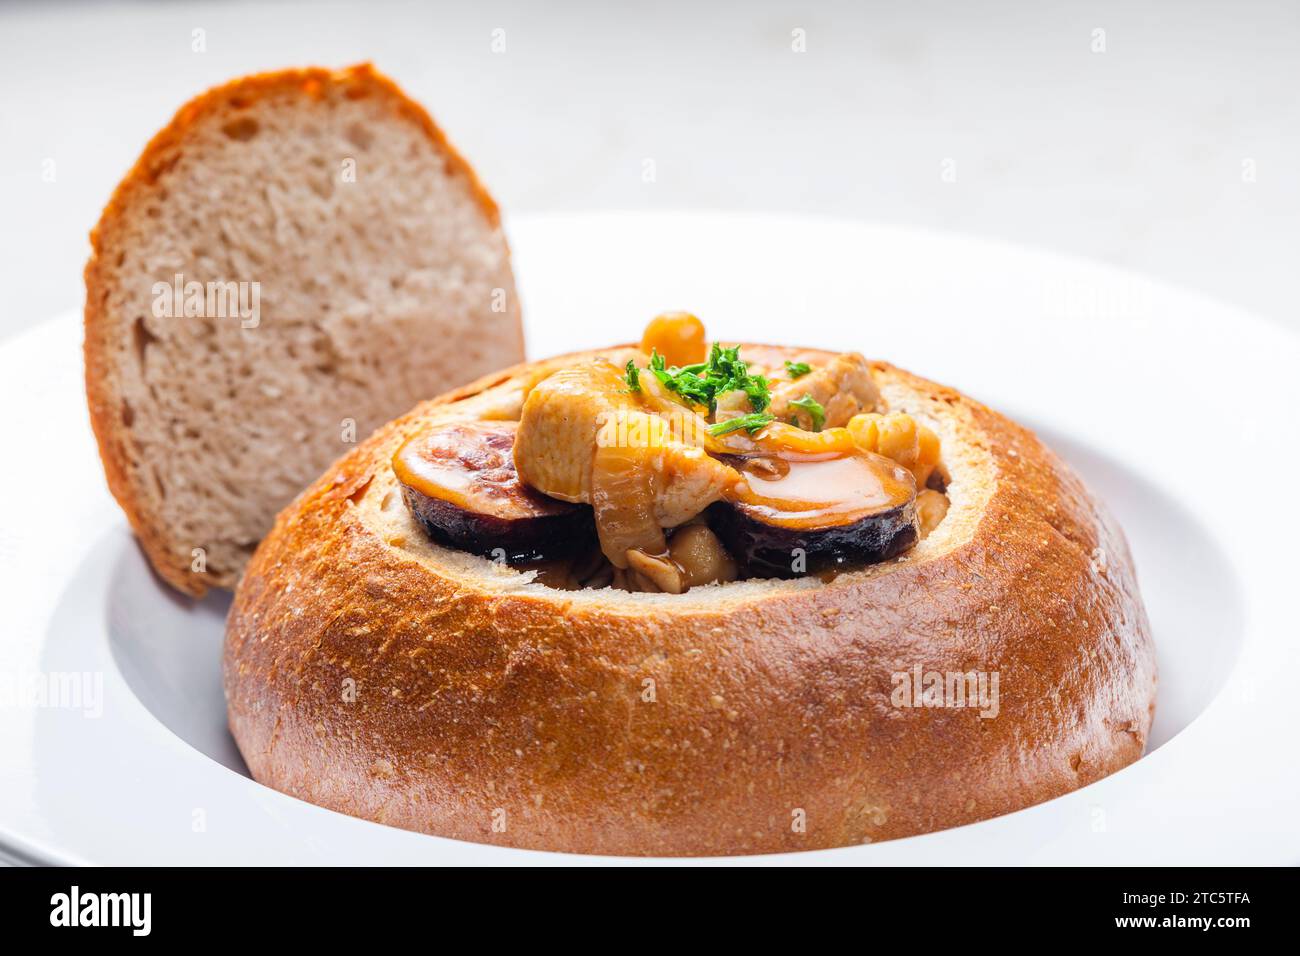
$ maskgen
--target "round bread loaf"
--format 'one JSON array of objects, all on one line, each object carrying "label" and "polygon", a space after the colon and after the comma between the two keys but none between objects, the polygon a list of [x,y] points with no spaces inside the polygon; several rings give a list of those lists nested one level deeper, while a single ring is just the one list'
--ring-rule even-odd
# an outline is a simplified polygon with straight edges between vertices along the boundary
[{"label": "round bread loaf", "polygon": [[[527,389],[554,369],[600,354],[622,365],[629,353],[614,349],[515,367],[419,406],[336,463],[280,517],[252,560],[230,612],[223,665],[230,727],[254,778],[268,786],[340,812],[426,833],[517,847],[588,853],[651,855],[745,854],[836,847],[907,836],[978,821],[1050,799],[1114,772],[1143,754],[1157,690],[1155,655],[1128,550],[1119,528],[1073,473],[1030,432],[974,400],[881,362],[870,367],[888,409],[910,413],[939,433],[949,477],[949,513],[930,535],[898,559],[825,578],[750,580],[690,588],[684,595],[552,589],[503,564],[431,542],[406,508],[389,459],[404,441],[439,420],[518,418]],[[779,358],[796,350],[743,346]]]},{"label": "round bread loaf", "polygon": [[234,80],[189,102],[151,142],[117,189],[91,235],[93,253],[86,268],[85,353],[88,404],[110,489],[125,511],[155,569],[170,584],[192,595],[233,584],[276,513],[325,467],[371,432],[418,401],[523,358],[522,331],[507,247],[492,199],[422,108],[365,64],[342,71],[303,68]]}]

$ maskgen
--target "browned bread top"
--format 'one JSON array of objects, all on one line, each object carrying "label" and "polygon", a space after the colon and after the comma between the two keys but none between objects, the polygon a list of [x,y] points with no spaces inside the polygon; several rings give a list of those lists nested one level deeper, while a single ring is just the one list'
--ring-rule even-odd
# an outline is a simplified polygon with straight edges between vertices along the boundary
[{"label": "browned bread top", "polygon": [[[880,362],[871,366],[888,408],[909,412],[940,433],[950,475],[948,516],[931,535],[898,560],[822,580],[755,580],[693,588],[682,595],[553,590],[510,568],[429,542],[403,506],[389,460],[400,443],[437,419],[516,417],[526,388],[579,355],[502,371],[414,409],[335,464],[279,519],[253,559],[230,613],[223,669],[232,731],[254,776],[264,784],[339,811],[411,829],[469,840],[573,852],[673,855],[755,853],[832,847],[899,837],[977,821],[1051,798],[1113,772],[1141,756],[1151,721],[1156,683],[1154,651],[1123,534],[1072,472],[1030,432],[962,394]],[[928,707],[899,700],[899,686],[920,673],[997,675],[995,715],[973,707]]]},{"label": "browned bread top", "polygon": [[507,248],[495,203],[423,109],[367,64],[337,71],[314,68],[268,73],[232,81],[191,100],[152,140],[116,190],[91,236],[92,255],[86,267],[85,350],[87,394],[108,481],[159,574],[179,589],[199,596],[210,586],[231,587],[277,511],[354,442],[420,399],[523,357],[522,333]]}]

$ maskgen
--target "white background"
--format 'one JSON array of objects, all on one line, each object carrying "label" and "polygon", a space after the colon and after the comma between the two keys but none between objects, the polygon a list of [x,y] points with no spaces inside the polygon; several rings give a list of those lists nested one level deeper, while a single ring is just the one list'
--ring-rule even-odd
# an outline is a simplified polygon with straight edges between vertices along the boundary
[{"label": "white background", "polygon": [[[81,303],[86,237],[110,191],[148,139],[188,97],[233,75],[282,66],[372,59],[426,105],[478,169],[508,214],[560,210],[714,208],[810,213],[994,236],[1115,263],[1201,290],[1299,328],[1293,289],[1300,244],[1300,4],[1283,2],[973,3],[532,3],[508,0],[459,4],[177,3],[4,5],[0,16],[0,337]],[[194,29],[205,30],[206,53],[191,50]],[[807,52],[791,51],[795,29],[805,30]],[[494,29],[505,30],[505,52],[490,50]],[[1105,53],[1093,53],[1096,29],[1105,30]],[[642,180],[646,159],[654,160],[655,182]],[[1255,182],[1242,180],[1246,161],[1254,162]]]}]

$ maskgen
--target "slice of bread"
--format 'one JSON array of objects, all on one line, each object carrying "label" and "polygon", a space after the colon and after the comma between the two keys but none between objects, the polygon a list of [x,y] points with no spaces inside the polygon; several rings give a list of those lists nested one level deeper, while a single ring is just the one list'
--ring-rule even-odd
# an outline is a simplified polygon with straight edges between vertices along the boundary
[{"label": "slice of bread", "polygon": [[91,236],[93,254],[86,268],[85,361],[90,413],[109,484],[159,575],[182,591],[198,596],[211,587],[231,588],[278,511],[353,444],[418,401],[522,359],[523,343],[517,298],[496,205],[423,109],[367,64],[343,70],[306,69],[265,74],[233,81],[193,100],[153,139],[114,194]]}]

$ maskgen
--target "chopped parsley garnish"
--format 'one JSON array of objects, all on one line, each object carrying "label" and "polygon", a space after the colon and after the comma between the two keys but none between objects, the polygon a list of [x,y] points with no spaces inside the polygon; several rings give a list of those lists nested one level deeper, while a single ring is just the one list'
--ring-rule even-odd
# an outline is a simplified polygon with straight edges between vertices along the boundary
[{"label": "chopped parsley garnish", "polygon": [[797,379],[811,372],[811,367],[808,363],[802,362],[794,362],[787,360],[783,363],[787,373],[792,380]]},{"label": "chopped parsley garnish", "polygon": [[626,366],[626,379],[630,391],[640,391],[639,371],[636,366],[634,360],[629,360]]},{"label": "chopped parsley garnish", "polygon": [[713,424],[708,428],[710,434],[716,437],[744,429],[753,435],[775,419],[773,415],[766,413],[752,413]]},{"label": "chopped parsley garnish", "polygon": [[747,366],[739,357],[739,346],[726,348],[714,343],[707,362],[681,367],[668,367],[663,356],[652,352],[649,370],[667,390],[674,392],[690,403],[707,407],[710,415],[715,414],[718,396],[726,392],[739,390],[745,392],[754,413],[762,413],[771,402],[768,380],[763,375],[750,375]]},{"label": "chopped parsley garnish", "polygon": [[789,402],[790,407],[801,409],[808,414],[812,422],[812,431],[819,432],[825,423],[825,408],[808,393],[803,398]]}]

